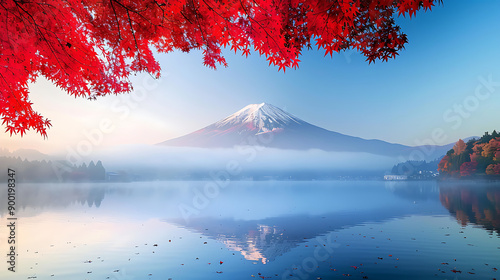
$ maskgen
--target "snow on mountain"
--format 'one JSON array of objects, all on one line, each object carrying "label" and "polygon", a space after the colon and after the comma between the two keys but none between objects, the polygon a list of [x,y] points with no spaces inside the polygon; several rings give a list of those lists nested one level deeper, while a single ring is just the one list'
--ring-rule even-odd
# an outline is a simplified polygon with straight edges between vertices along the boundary
[{"label": "snow on mountain", "polygon": [[[202,129],[186,135],[159,143],[160,145],[211,148],[231,148],[235,146],[255,145],[281,149],[303,150],[314,149],[343,152],[361,152],[402,158],[407,160],[412,152],[418,149],[418,147],[411,147],[398,144],[394,144],[379,140],[368,140],[327,130],[304,121],[270,104],[263,103],[248,105],[235,113]],[[425,154],[425,159],[435,159],[448,151],[442,146],[437,146],[432,154]]]},{"label": "snow on mountain", "polygon": [[238,145],[262,145],[262,143],[256,143],[255,137],[261,137],[265,135],[275,138],[276,135],[296,130],[300,127],[312,126],[310,124],[270,104],[264,103],[259,104],[251,104],[231,115],[211,125],[187,135],[160,143],[161,145],[176,146],[207,147],[232,147]]},{"label": "snow on mountain", "polygon": [[252,131],[257,130],[256,134],[268,132],[283,128],[291,124],[301,124],[303,121],[270,104],[262,103],[260,104],[251,104],[222,120],[215,123],[214,126],[219,129],[229,128],[243,124],[247,125],[247,128]]}]

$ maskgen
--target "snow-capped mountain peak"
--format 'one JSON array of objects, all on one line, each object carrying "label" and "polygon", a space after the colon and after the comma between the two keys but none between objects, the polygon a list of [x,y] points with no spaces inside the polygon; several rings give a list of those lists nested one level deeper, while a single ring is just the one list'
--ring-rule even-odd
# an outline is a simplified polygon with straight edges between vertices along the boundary
[{"label": "snow-capped mountain peak", "polygon": [[[263,146],[272,148],[301,150],[318,149],[328,151],[351,152],[361,152],[389,156],[408,157],[413,151],[421,148],[389,143],[379,140],[368,140],[327,130],[304,121],[268,103],[261,103],[248,105],[235,113],[217,122],[189,134],[162,142],[161,145],[209,148],[231,148],[237,146]],[[428,155],[428,159],[434,159],[445,153],[450,148],[445,146],[438,146],[434,154]]]},{"label": "snow-capped mountain peak", "polygon": [[291,124],[302,124],[304,122],[296,117],[268,103],[263,103],[259,104],[251,104],[222,120],[214,124],[215,127],[220,128],[230,127],[243,124],[249,128],[257,130],[257,133],[262,133],[280,129]]}]

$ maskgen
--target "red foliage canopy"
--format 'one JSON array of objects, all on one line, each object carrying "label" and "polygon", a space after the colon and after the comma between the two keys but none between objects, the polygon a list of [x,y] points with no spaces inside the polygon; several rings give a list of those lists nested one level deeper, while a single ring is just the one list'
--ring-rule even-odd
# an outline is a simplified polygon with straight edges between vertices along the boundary
[{"label": "red foliage canopy", "polygon": [[252,48],[261,55],[265,55],[270,63],[284,70],[288,67],[297,68],[302,49],[314,45],[325,50],[325,55],[352,48],[364,54],[369,62],[394,58],[407,41],[406,36],[395,23],[394,15],[413,16],[420,9],[429,10],[438,0],[291,0],[284,1],[262,0],[112,0],[108,1],[94,0],[2,0],[0,4],[0,46],[2,66],[0,70],[0,116],[10,135],[33,129],[44,136],[51,123],[32,109],[28,96],[28,82],[34,82],[41,75],[74,96],[92,98],[109,94],[127,93],[132,89],[129,79],[130,73],[144,71],[158,78],[160,71],[160,66],[153,56],[153,48],[162,53],[177,49],[186,52],[193,49],[203,49],[205,65],[215,68],[216,64],[227,65],[220,49],[227,46],[247,56]]},{"label": "red foliage canopy", "polygon": [[473,161],[471,162],[464,162],[460,167],[460,175],[463,176],[470,176],[475,174],[478,163]]}]

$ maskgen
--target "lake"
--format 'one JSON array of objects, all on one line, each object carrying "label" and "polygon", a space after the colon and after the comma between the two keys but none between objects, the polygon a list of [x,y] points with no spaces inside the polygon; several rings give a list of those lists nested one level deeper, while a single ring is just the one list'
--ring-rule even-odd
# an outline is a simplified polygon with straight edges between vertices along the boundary
[{"label": "lake", "polygon": [[0,194],[0,212],[2,223],[0,230],[0,252],[4,257],[0,269],[0,279],[166,279],[399,279],[500,279],[500,183],[448,182],[320,181],[235,181],[213,182],[191,182],[152,182],[73,184],[19,184],[17,188],[16,253],[15,273],[8,270],[8,217],[6,191]]}]

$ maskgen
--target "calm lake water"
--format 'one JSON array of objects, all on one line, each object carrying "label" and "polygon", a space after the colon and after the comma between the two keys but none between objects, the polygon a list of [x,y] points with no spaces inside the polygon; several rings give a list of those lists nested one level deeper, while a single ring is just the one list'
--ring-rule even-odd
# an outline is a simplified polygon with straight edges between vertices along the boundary
[{"label": "calm lake water", "polygon": [[267,181],[263,182],[223,182],[221,187],[212,182],[155,182],[99,184],[19,184],[16,202],[18,206],[16,234],[17,253],[15,274],[7,270],[7,194],[0,193],[0,212],[2,224],[0,231],[0,251],[3,257],[0,267],[0,279],[173,279],[444,279],[500,279],[500,187],[498,183],[377,182],[363,181],[298,182]]}]

